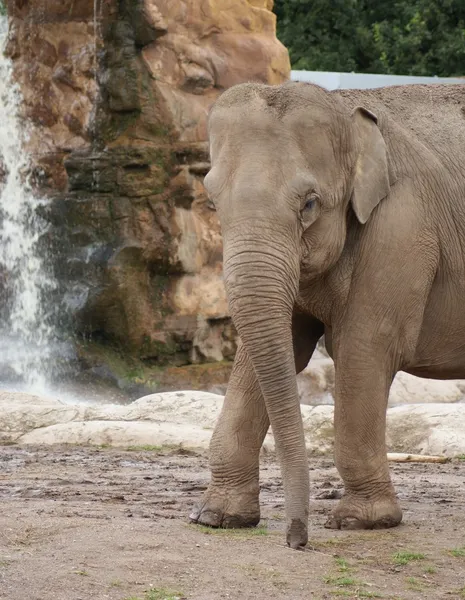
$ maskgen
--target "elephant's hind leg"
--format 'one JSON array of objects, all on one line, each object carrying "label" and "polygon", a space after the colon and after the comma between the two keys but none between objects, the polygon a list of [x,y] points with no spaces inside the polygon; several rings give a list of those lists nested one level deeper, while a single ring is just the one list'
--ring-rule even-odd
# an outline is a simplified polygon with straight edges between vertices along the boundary
[{"label": "elephant's hind leg", "polygon": [[[263,397],[252,365],[244,346],[240,344],[237,352],[222,411],[213,434],[210,447],[211,482],[201,501],[190,514],[191,521],[215,527],[225,528],[254,526],[260,521],[259,492],[259,455],[262,444],[269,427],[269,421]],[[306,366],[323,331],[323,325],[310,317],[296,316],[293,323],[294,337],[294,353],[298,372]]]}]

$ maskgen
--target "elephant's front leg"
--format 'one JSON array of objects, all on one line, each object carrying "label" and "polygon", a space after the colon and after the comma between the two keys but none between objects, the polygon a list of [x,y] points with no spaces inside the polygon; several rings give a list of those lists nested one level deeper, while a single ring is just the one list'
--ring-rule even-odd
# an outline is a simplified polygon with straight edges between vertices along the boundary
[{"label": "elephant's front leg", "polygon": [[[210,446],[210,454],[211,482],[201,502],[193,511],[190,516],[191,521],[217,527],[243,527],[256,525],[260,519],[259,496],[259,456],[261,447],[269,426],[269,420],[263,396],[252,364],[243,345],[239,344],[222,411],[213,434]],[[307,365],[324,330],[323,324],[311,316],[296,313],[293,318],[293,334],[294,356],[297,373],[301,372]]]},{"label": "elephant's front leg", "polygon": [[213,434],[210,446],[210,465],[212,477],[210,484],[201,502],[189,516],[192,521],[216,527],[244,527],[256,525],[260,519],[259,496],[259,457],[260,449],[269,426],[269,421],[263,397],[254,370],[243,345],[240,344],[236,354],[232,373],[221,413]]},{"label": "elephant's front leg", "polygon": [[376,357],[363,343],[364,352],[352,347],[346,351],[336,352],[335,435],[335,460],[337,468],[344,482],[345,492],[343,497],[325,525],[329,528],[340,529],[365,529],[393,527],[400,523],[402,514],[390,477],[385,440],[386,411],[389,391],[395,370],[393,366],[396,360],[391,356]]}]

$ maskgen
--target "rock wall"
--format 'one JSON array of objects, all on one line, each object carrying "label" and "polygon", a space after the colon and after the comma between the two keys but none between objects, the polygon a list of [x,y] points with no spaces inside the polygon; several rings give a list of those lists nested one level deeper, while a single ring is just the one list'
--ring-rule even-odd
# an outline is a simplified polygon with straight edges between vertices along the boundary
[{"label": "rock wall", "polygon": [[180,365],[233,358],[236,335],[229,320],[221,273],[222,240],[215,215],[207,208],[202,179],[208,168],[206,119],[209,107],[223,89],[243,81],[280,83],[290,76],[288,53],[276,38],[271,0],[8,0],[10,31],[6,52],[13,59],[15,74],[25,99],[24,110],[34,127],[29,144],[35,163],[34,179],[37,187],[52,200],[46,216],[53,224],[49,242],[55,244],[56,270],[66,308],[77,331],[105,343],[112,343],[149,363]]}]

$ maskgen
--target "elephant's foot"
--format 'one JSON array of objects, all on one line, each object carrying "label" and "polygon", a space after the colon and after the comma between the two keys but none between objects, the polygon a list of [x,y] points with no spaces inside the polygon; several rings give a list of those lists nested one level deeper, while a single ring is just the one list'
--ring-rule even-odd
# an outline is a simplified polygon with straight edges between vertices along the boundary
[{"label": "elephant's foot", "polygon": [[228,528],[255,527],[260,521],[259,492],[259,488],[257,483],[252,483],[234,487],[221,486],[210,484],[202,500],[193,510],[189,516],[191,522],[205,525],[213,527]]},{"label": "elephant's foot", "polygon": [[331,529],[343,529],[347,530],[362,529],[380,529],[393,527],[398,525],[402,519],[402,511],[398,502],[395,496],[390,496],[372,500],[358,497],[354,495],[348,494],[342,498],[326,522],[325,527]]}]

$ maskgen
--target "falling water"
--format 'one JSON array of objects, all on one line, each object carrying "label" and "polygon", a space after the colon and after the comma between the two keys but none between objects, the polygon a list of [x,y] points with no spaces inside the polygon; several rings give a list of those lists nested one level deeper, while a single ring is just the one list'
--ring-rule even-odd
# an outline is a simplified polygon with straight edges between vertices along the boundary
[{"label": "falling water", "polygon": [[50,298],[56,284],[50,273],[46,253],[41,246],[41,237],[47,232],[47,224],[38,214],[37,209],[45,202],[33,194],[29,178],[30,164],[24,145],[27,140],[27,132],[19,116],[21,97],[19,87],[12,79],[12,63],[3,54],[8,28],[7,17],[0,17],[0,174],[0,338],[0,380],[14,382],[15,387],[41,393],[46,389],[46,383],[51,377],[53,344],[56,340],[56,333],[52,324],[52,305]]}]

